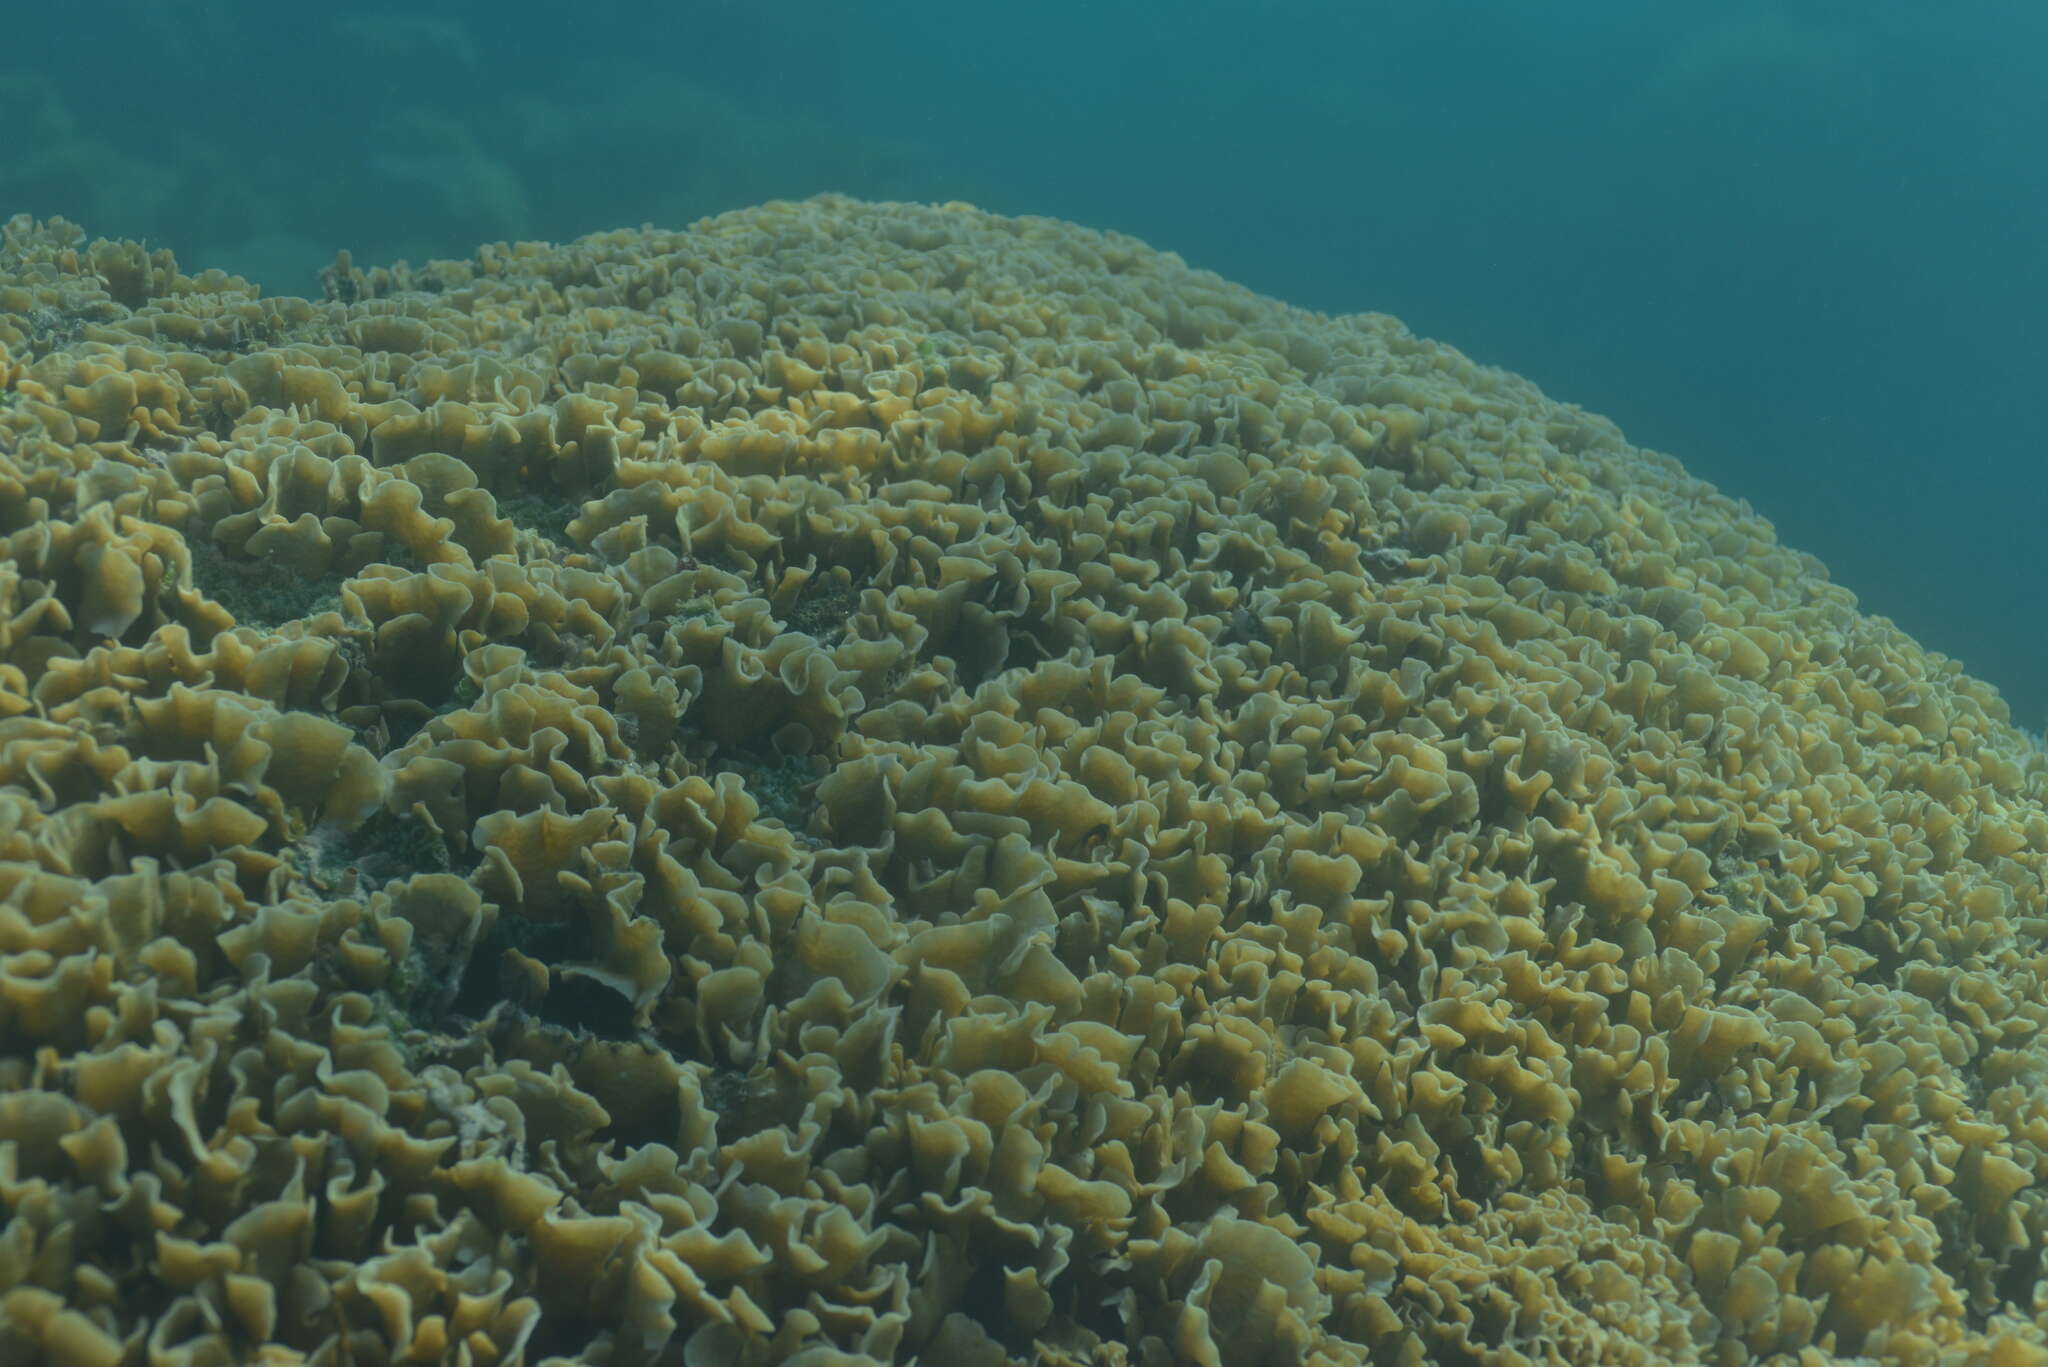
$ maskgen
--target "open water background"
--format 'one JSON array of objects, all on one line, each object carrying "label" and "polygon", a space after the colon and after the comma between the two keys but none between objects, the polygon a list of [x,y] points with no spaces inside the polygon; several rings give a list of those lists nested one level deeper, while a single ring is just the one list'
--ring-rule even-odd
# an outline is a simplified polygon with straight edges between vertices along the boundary
[{"label": "open water background", "polygon": [[1136,234],[1219,273],[1312,309],[1382,311],[1602,414],[1756,507],[1878,612],[1998,686],[2031,730],[2048,720],[2043,520],[2048,511],[2048,80],[2048,4],[1978,0],[1729,0],[1709,7],[1620,0],[1442,0],[1438,3],[1042,0],[1032,5],[697,0],[660,6],[503,0],[317,7],[235,0],[122,0],[89,8],[11,5],[0,50],[0,214],[66,215],[95,233],[171,245],[187,270],[219,265],[281,293],[308,293],[339,246],[362,262],[468,254],[478,243],[692,219],[761,200],[830,190],[1048,214]]}]

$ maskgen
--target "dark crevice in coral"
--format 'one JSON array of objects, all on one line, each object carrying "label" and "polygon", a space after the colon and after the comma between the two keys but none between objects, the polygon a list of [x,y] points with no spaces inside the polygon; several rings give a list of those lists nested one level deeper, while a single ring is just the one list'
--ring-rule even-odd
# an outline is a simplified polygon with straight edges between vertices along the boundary
[{"label": "dark crevice in coral", "polygon": [[541,1021],[615,1041],[637,1038],[631,1003],[617,991],[594,980],[580,975],[556,972],[548,991],[533,1009]]},{"label": "dark crevice in coral", "polygon": [[[628,1041],[640,1038],[631,1003],[616,990],[572,968],[591,961],[597,950],[588,923],[580,912],[563,919],[544,918],[507,908],[470,956],[468,969],[447,1008],[447,1016],[479,1021],[510,1008],[536,1023],[609,1040]],[[510,949],[548,966],[548,986],[537,1000],[526,1000],[531,985],[525,974],[506,958]]]}]

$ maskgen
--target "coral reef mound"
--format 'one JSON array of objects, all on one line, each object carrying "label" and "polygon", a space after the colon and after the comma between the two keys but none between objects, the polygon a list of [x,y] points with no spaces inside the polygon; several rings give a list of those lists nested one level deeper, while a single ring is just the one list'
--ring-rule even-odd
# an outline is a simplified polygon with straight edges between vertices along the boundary
[{"label": "coral reef mound", "polygon": [[1129,239],[1046,220],[829,198],[416,266],[333,265],[321,300],[279,298],[144,248],[18,217],[0,240],[0,1355],[22,1367],[1022,1364],[2042,1364],[2048,1143],[2048,768],[1993,691],[1858,607],[1751,512],[1589,415],[1377,315],[1324,318],[1258,296]]}]

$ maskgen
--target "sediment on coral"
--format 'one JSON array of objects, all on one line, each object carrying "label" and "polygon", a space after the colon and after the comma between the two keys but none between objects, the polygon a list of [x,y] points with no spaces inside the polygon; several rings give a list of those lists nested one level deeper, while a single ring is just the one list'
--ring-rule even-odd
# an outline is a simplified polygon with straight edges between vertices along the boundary
[{"label": "sediment on coral", "polygon": [[1871,615],[1755,515],[1602,421],[1375,314],[1327,318],[1267,300],[1129,239],[1047,220],[829,198],[410,267],[333,266],[322,300],[270,298],[142,247],[18,217],[0,235],[0,1358],[11,1365],[1025,1363],[2048,1363],[2038,1254],[2048,1233],[2047,765],[1990,689]]}]

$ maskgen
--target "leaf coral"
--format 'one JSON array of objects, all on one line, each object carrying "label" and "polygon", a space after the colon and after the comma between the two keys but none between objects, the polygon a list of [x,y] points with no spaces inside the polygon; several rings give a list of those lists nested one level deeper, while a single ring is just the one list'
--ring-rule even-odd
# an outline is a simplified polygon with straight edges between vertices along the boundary
[{"label": "leaf coral", "polygon": [[827,198],[406,268],[333,267],[324,300],[276,299],[60,222],[7,224],[0,264],[0,1361],[58,1367],[201,1364],[1395,1363],[2048,1362],[2035,1289],[2048,1230],[2044,764],[1991,691],[1856,605],[1750,512],[1594,418],[1375,314],[1328,319],[1263,299],[1129,239],[1040,219]]}]

